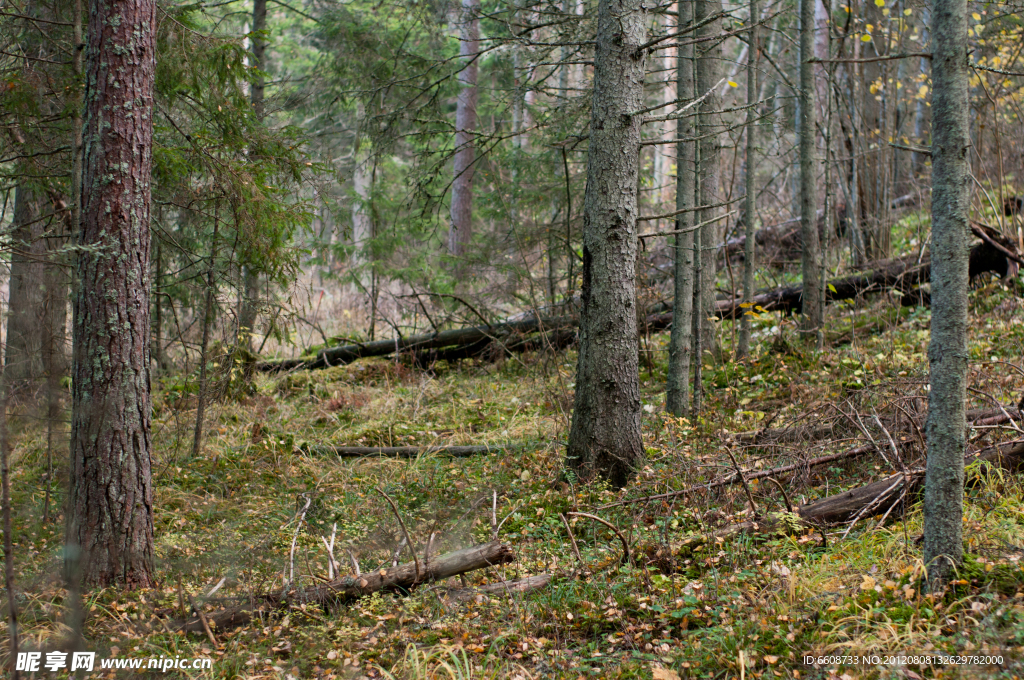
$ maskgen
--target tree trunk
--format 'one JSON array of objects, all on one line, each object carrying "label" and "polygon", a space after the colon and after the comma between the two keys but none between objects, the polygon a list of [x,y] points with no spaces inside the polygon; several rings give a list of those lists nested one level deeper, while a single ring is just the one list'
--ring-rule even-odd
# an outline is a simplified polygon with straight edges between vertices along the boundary
[{"label": "tree trunk", "polygon": [[924,504],[924,557],[933,587],[945,584],[963,557],[962,530],[966,385],[968,362],[967,346],[968,300],[968,215],[969,205],[967,152],[969,144],[966,0],[934,0],[932,14],[933,87],[932,98],[932,203],[931,338],[928,351],[930,371],[929,413],[926,430],[928,452]]},{"label": "tree trunk", "polygon": [[[694,232],[676,234],[674,245],[674,315],[677,320],[672,326],[670,340],[666,404],[667,412],[677,416],[685,415],[690,399],[689,381],[692,352],[692,328],[694,281]],[[694,141],[689,141],[695,137],[695,117],[683,116],[676,120],[676,210],[694,208]],[[694,45],[684,41],[677,49],[676,73],[677,83],[677,98],[680,102],[695,98]],[[682,30],[693,22],[693,1],[681,0],[678,4],[678,28]],[[679,213],[676,218],[675,229],[684,230],[692,227],[694,212]]]},{"label": "tree trunk", "polygon": [[800,0],[800,123],[799,140],[800,162],[800,206],[802,246],[802,282],[804,294],[802,330],[809,335],[813,333],[818,338],[823,331],[824,299],[821,290],[821,278],[820,247],[816,221],[817,210],[816,187],[814,85],[813,71],[815,14],[814,10],[815,0]]},{"label": "tree trunk", "polygon": [[9,312],[7,324],[7,345],[5,355],[5,374],[14,394],[31,389],[32,384],[39,380],[43,374],[41,337],[42,319],[40,315],[44,302],[44,271],[45,246],[43,232],[47,219],[42,217],[41,201],[34,190],[24,184],[16,188],[12,240],[11,271],[9,289]]},{"label": "tree trunk", "polygon": [[[459,90],[456,107],[455,154],[453,168],[454,174],[450,210],[451,222],[449,234],[449,254],[458,257],[463,256],[471,236],[474,164],[475,160],[474,138],[477,125],[477,87],[479,40],[479,0],[462,0],[463,13],[461,19],[460,42],[460,55],[463,67],[458,76]],[[462,272],[462,267],[457,265],[456,272]]]},{"label": "tree trunk", "polygon": [[152,0],[90,0],[87,38],[82,205],[74,314],[74,333],[70,489],[65,563],[71,578],[98,586],[153,587],[153,500],[151,474],[150,321],[150,218],[153,94],[155,70],[156,3]]},{"label": "tree trunk", "polygon": [[[719,133],[721,129],[720,99],[716,86],[719,82],[722,61],[721,32],[721,20],[707,22],[697,33],[696,58],[696,97],[707,96],[699,106],[696,128],[700,149],[697,171],[699,178],[699,191],[695,198],[699,205],[713,205],[719,202],[718,197],[721,157],[721,142]],[[701,364],[706,353],[718,356],[717,326],[710,316],[714,307],[718,261],[716,247],[722,241],[723,221],[711,222],[721,208],[707,208],[698,213],[700,223],[706,223],[700,233],[700,294],[697,319],[701,335],[701,352],[695,355],[695,360]],[[722,0],[695,0],[694,21],[700,23],[722,11]]]},{"label": "tree trunk", "polygon": [[[754,293],[755,249],[756,242],[755,205],[755,174],[756,132],[755,123],[758,113],[754,107],[758,94],[757,73],[759,52],[757,23],[759,19],[758,0],[750,0],[749,7],[750,22],[748,59],[747,66],[747,96],[745,168],[744,177],[745,181],[744,222],[746,234],[744,253],[743,284],[743,303],[750,303]],[[736,354],[737,358],[743,358],[748,355],[750,347],[750,316],[744,314],[740,321],[740,330]]]},{"label": "tree trunk", "polygon": [[574,406],[566,463],[582,480],[600,476],[621,488],[643,455],[638,366],[638,343],[635,288],[636,259],[638,254],[636,189],[639,171],[640,129],[642,120],[643,94],[646,54],[637,50],[646,40],[647,9],[642,0],[599,0],[594,82],[584,213],[582,301],[580,343]]},{"label": "tree trunk", "polygon": [[[238,343],[251,353],[253,349],[253,340],[258,316],[260,280],[251,263],[242,266],[242,298],[238,316]],[[267,11],[266,0],[254,0],[253,6],[252,47],[255,68],[262,73],[266,68],[266,15]],[[265,112],[265,85],[262,76],[257,76],[251,84],[250,100],[256,117],[262,119]]]}]

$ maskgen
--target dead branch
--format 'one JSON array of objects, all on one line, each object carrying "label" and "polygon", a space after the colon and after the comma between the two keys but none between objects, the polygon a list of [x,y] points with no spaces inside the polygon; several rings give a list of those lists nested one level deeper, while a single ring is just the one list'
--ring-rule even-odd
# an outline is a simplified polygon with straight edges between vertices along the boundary
[{"label": "dead branch", "polygon": [[[420,572],[413,562],[356,576],[351,575],[335,579],[329,583],[297,589],[268,593],[252,601],[222,610],[206,617],[209,626],[222,631],[247,624],[254,614],[267,612],[288,603],[313,603],[324,604],[349,601],[382,591],[408,590],[421,583],[438,581],[473,571],[512,562],[515,558],[510,546],[495,541],[466,548],[439,556]],[[202,621],[197,617],[181,623],[178,629],[192,632],[204,631]]]}]

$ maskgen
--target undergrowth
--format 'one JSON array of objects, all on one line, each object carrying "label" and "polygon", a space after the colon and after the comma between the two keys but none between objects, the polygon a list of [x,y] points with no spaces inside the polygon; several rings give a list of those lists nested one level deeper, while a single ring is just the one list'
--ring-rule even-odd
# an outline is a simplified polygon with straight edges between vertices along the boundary
[{"label": "undergrowth", "polygon": [[[211,657],[212,670],[179,672],[190,678],[638,678],[1019,677],[1024,674],[1024,498],[1019,477],[986,469],[967,492],[964,525],[968,557],[948,593],[928,594],[920,555],[921,509],[916,501],[888,518],[874,517],[821,532],[802,530],[707,539],[714,528],[750,518],[754,509],[740,486],[600,509],[612,503],[707,482],[731,471],[726,445],[745,467],[766,468],[810,450],[839,451],[854,445],[837,415],[836,441],[798,442],[772,448],[736,447],[732,434],[850,411],[886,413],[892,403],[919,410],[926,396],[928,312],[880,300],[866,310],[831,309],[832,345],[818,354],[798,340],[791,321],[768,316],[754,320],[757,354],[748,361],[706,365],[706,415],[697,421],[667,417],[662,409],[668,335],[649,337],[642,378],[646,463],[623,492],[564,479],[561,464],[571,398],[575,354],[527,356],[494,364],[467,362],[426,371],[378,358],[322,371],[258,377],[251,395],[214,404],[201,456],[189,457],[194,412],[174,378],[159,384],[155,399],[153,472],[158,589],[140,592],[94,591],[84,594],[84,647],[103,657]],[[468,586],[544,572],[555,575],[549,587],[513,597],[454,598],[459,579],[326,607],[297,605],[214,635],[175,632],[192,596],[209,613],[236,599],[323,581],[329,572],[323,538],[335,537],[335,554],[345,570],[356,561],[363,571],[390,566],[397,551],[408,561],[401,527],[380,491],[394,499],[419,551],[431,540],[434,554],[489,540],[494,520],[518,559],[508,566],[466,574]],[[56,455],[56,480],[48,479],[45,430],[26,410],[12,422],[16,573],[23,649],[51,650],[65,645],[72,600],[61,577],[65,456]],[[1019,298],[996,281],[972,293],[971,408],[1021,400],[1024,333]],[[873,453],[782,478],[793,503],[807,502],[894,473],[894,462]],[[508,447],[499,452],[454,461],[431,453],[412,460],[326,458],[303,454],[305,443],[373,445],[488,444]],[[1000,656],[1001,664],[884,663],[886,656]],[[568,520],[581,554],[575,555],[561,513],[594,512],[615,525],[631,547],[633,560],[625,562],[617,534],[578,515]],[[750,484],[758,512],[784,510],[785,501],[773,484]],[[805,663],[806,657],[866,656],[880,663]],[[973,445],[1008,438],[1002,429],[972,431]],[[920,464],[923,449],[908,435],[906,463]],[[53,491],[50,522],[41,521],[47,483]],[[732,327],[724,325],[720,334],[728,351]],[[670,545],[670,559],[651,557]]]}]

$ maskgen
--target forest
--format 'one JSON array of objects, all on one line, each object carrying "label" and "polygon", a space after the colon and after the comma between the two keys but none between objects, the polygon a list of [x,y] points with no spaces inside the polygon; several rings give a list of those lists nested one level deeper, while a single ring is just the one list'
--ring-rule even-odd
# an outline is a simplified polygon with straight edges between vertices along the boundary
[{"label": "forest", "polygon": [[0,465],[4,569],[0,665],[12,679],[73,678],[520,680],[605,678],[750,680],[1024,678],[1024,51],[1024,4],[975,0],[0,0]]}]

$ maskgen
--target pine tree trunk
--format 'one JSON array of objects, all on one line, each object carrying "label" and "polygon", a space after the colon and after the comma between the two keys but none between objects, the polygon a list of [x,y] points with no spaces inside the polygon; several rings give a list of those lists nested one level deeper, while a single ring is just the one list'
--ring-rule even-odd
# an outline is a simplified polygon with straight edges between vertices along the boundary
[{"label": "pine tree trunk", "polygon": [[[694,232],[686,232],[675,235],[673,255],[674,259],[674,322],[671,329],[666,404],[667,412],[681,417],[687,411],[690,399],[689,387],[693,337],[692,328],[694,281]],[[688,141],[695,137],[695,117],[687,115],[676,119],[676,210],[694,208],[694,160],[694,141]],[[692,43],[677,47],[676,75],[677,83],[677,98],[680,102],[695,98],[694,48]],[[678,26],[681,30],[692,22],[694,3],[690,0],[678,1]],[[676,218],[675,229],[684,231],[693,225],[695,212],[680,213]]]},{"label": "pine tree trunk", "polygon": [[805,333],[817,335],[823,333],[824,299],[821,289],[821,258],[817,220],[815,142],[816,130],[815,124],[813,64],[810,60],[814,57],[815,0],[800,0],[800,107],[799,151],[800,155],[800,223],[802,243],[802,264],[803,306],[802,329]]},{"label": "pine tree trunk", "polygon": [[566,463],[582,480],[603,477],[616,486],[623,486],[643,455],[638,366],[638,338],[635,291],[636,260],[638,251],[636,189],[639,172],[640,131],[645,69],[645,54],[637,50],[645,42],[647,14],[643,0],[599,0],[594,82],[584,213],[582,303],[579,352],[574,407]]},{"label": "pine tree trunk", "polygon": [[[449,234],[449,253],[457,257],[462,256],[471,237],[471,231],[475,151],[474,142],[477,123],[477,87],[479,40],[479,0],[462,0],[463,13],[461,18],[460,51],[463,67],[458,76],[459,88],[456,109],[455,155],[453,166],[453,180],[450,210],[451,222]],[[457,267],[456,271],[461,272],[463,267]]]},{"label": "pine tree trunk", "polygon": [[[704,39],[696,45],[696,97],[708,95],[698,107],[696,134],[701,137],[698,170],[700,191],[695,198],[699,205],[713,205],[719,202],[718,196],[721,158],[721,141],[718,133],[722,130],[720,109],[721,101],[716,88],[721,76],[722,49],[719,37],[722,28],[720,19],[706,23],[697,33],[697,39]],[[722,208],[707,208],[698,212],[699,223],[707,223],[701,229],[700,297],[697,318],[701,335],[701,353],[695,356],[696,361],[703,362],[705,354],[718,357],[717,325],[712,318],[714,309],[718,261],[716,246],[722,241],[722,221],[711,222]],[[695,0],[694,22],[699,23],[722,11],[722,0]]]},{"label": "pine tree trunk", "polygon": [[969,204],[967,151],[969,145],[968,110],[967,9],[965,0],[934,0],[932,14],[932,121],[932,151],[931,338],[928,352],[930,369],[929,410],[926,431],[928,449],[924,501],[924,557],[933,587],[946,583],[962,559],[963,464],[965,449],[965,413],[967,366]]},{"label": "pine tree trunk", "polygon": [[82,206],[74,313],[71,455],[66,557],[70,577],[94,585],[153,587],[153,500],[151,470],[150,329],[150,196],[156,13],[155,0],[90,0],[87,36]]}]

